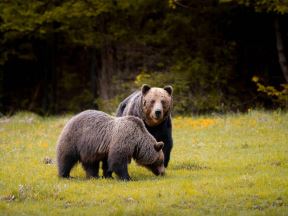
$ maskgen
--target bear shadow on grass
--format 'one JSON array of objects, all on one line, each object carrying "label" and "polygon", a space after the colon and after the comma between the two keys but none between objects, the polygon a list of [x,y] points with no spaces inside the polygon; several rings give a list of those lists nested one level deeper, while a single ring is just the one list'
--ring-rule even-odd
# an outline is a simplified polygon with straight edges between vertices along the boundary
[{"label": "bear shadow on grass", "polygon": [[[101,176],[97,178],[86,178],[86,176],[85,175],[81,176],[77,175],[78,176],[70,176],[70,177],[65,179],[61,179],[61,181],[65,181],[82,182],[93,181],[97,182],[99,180],[103,181],[102,180],[111,182],[111,181],[115,182],[119,182],[119,183],[123,182],[120,178],[115,175],[114,176],[113,178],[105,178]],[[132,176],[130,181],[125,181],[128,182],[139,182],[154,181],[158,181],[166,179],[163,176],[159,177],[147,174],[148,175],[142,174],[136,176]]]},{"label": "bear shadow on grass", "polygon": [[[81,165],[82,164],[78,162],[71,171],[71,176],[69,176],[69,178],[60,179],[65,181],[82,182],[89,181],[91,180],[96,182],[99,180],[109,181],[122,182],[120,178],[114,173],[113,172],[112,178],[106,178],[104,177],[101,169],[99,171],[99,177],[95,178],[96,177],[87,177]],[[131,165],[129,167],[131,166],[130,170],[128,167],[129,172],[131,175],[131,181],[134,182],[157,181],[167,179],[168,176],[166,174],[163,176],[156,176],[151,172],[144,167],[140,167],[142,166],[136,164],[134,160]],[[137,171],[134,170],[137,169]]]}]

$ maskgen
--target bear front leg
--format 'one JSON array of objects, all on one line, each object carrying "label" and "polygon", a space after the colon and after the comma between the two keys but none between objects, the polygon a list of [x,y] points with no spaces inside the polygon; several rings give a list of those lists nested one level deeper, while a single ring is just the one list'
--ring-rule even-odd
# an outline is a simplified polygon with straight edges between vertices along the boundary
[{"label": "bear front leg", "polygon": [[170,158],[171,151],[173,147],[172,129],[172,125],[171,118],[169,118],[165,121],[167,122],[166,137],[165,135],[163,140],[164,144],[163,150],[164,156],[164,165],[167,169]]},{"label": "bear front leg", "polygon": [[128,173],[128,169],[127,164],[123,165],[114,165],[113,171],[117,174],[120,179],[126,181],[130,181],[131,179],[131,178]]},{"label": "bear front leg", "polygon": [[[110,146],[111,144],[110,150],[108,156],[108,172],[115,172],[118,177],[122,180],[126,181],[130,181],[131,179],[128,173],[128,162],[131,162],[128,160],[131,160],[133,153],[128,147],[130,147],[128,145],[124,145],[122,146],[118,143],[111,143]],[[120,142],[119,139],[118,142]]]},{"label": "bear front leg", "polygon": [[163,152],[164,154],[164,165],[166,169],[170,160],[170,157],[171,151],[173,147],[172,128],[172,125],[171,120],[169,117],[166,121],[161,124],[155,127],[147,127],[148,131],[153,135],[155,139],[159,142],[161,141],[164,142]]},{"label": "bear front leg", "polygon": [[94,178],[98,178],[99,176],[99,161],[95,161],[94,163],[82,163],[82,165],[84,169],[86,172],[86,177],[88,178],[92,177]]},{"label": "bear front leg", "polygon": [[[166,169],[168,166],[168,164],[170,160],[170,156],[172,148],[173,143],[172,139],[168,139],[163,141],[164,143],[163,151],[164,155],[164,165]],[[165,146],[166,144],[166,148]]]},{"label": "bear front leg", "polygon": [[109,172],[115,172],[116,174],[120,179],[121,180],[126,181],[130,181],[131,179],[131,178],[128,173],[128,162],[124,162],[120,163],[111,161],[108,160],[109,168]]}]

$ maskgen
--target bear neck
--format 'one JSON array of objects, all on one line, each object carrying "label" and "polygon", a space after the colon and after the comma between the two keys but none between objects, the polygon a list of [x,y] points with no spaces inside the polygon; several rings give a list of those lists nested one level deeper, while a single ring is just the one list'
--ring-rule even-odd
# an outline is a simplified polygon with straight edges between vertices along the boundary
[{"label": "bear neck", "polygon": [[142,165],[148,165],[154,163],[155,159],[155,153],[154,146],[149,143],[149,141],[147,144],[147,140],[143,139],[141,139],[135,146],[132,158],[139,164]]}]

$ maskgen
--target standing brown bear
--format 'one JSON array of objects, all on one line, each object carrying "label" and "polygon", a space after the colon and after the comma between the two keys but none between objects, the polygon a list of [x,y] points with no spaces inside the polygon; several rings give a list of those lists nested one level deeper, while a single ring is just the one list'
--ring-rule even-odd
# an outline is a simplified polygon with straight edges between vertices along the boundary
[{"label": "standing brown bear", "polygon": [[154,137],[150,135],[141,119],[131,116],[116,118],[102,112],[93,110],[87,110],[73,117],[65,126],[58,140],[57,149],[57,156],[58,174],[62,177],[69,177],[70,171],[79,160],[85,170],[88,177],[98,177],[100,160],[103,162],[102,168],[104,177],[111,177],[113,171],[117,174],[121,180],[131,180],[128,171],[128,163],[130,163],[132,158],[140,165],[144,166],[152,171],[156,175],[160,175],[164,174],[164,157],[162,149],[165,143],[161,142],[157,142]]},{"label": "standing brown bear", "polygon": [[145,84],[141,87],[141,91],[137,91],[133,93],[121,102],[116,112],[117,117],[130,115],[140,117],[144,122],[146,127],[150,133],[154,136],[157,141],[164,141],[164,146],[163,150],[164,154],[164,164],[167,168],[170,159],[170,155],[173,145],[172,132],[171,113],[173,102],[172,94],[174,89],[170,86],[165,86],[164,88],[152,87]]}]

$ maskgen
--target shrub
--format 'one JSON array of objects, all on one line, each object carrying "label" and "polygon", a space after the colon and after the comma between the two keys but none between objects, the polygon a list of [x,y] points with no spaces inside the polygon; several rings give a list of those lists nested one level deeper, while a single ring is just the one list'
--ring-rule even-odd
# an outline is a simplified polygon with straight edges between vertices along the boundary
[{"label": "shrub", "polygon": [[154,86],[164,87],[166,85],[172,85],[174,89],[174,112],[179,114],[195,113],[213,111],[223,111],[225,102],[223,90],[228,82],[229,70],[221,65],[209,64],[202,58],[196,58],[194,59],[188,59],[178,62],[171,67],[169,72],[151,72],[143,71],[139,73],[135,80],[135,85],[139,87],[144,83]]},{"label": "shrub", "polygon": [[284,108],[288,108],[288,84],[281,84],[280,87],[282,89],[277,89],[273,86],[268,85],[266,86],[260,83],[260,78],[256,76],[254,76],[253,75],[252,80],[257,86],[257,91],[260,92],[264,93],[267,96],[275,103],[281,107]]}]

